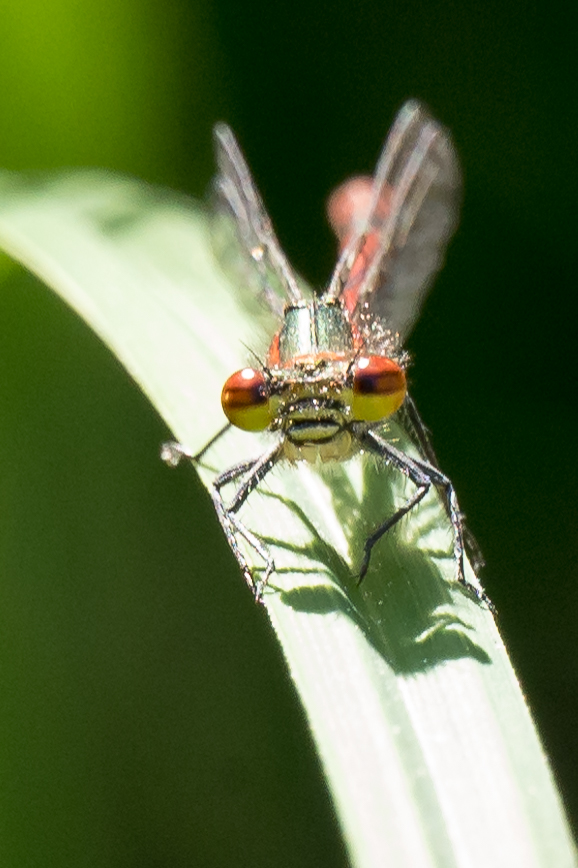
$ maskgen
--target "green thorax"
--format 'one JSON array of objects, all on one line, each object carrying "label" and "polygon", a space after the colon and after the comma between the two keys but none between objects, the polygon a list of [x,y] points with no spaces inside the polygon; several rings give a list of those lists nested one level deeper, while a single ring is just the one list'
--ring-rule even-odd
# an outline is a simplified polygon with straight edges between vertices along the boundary
[{"label": "green thorax", "polygon": [[279,336],[279,357],[281,365],[303,356],[315,356],[321,354],[350,354],[353,349],[353,340],[351,327],[346,312],[337,300],[315,300],[288,307],[285,312],[285,317]]}]

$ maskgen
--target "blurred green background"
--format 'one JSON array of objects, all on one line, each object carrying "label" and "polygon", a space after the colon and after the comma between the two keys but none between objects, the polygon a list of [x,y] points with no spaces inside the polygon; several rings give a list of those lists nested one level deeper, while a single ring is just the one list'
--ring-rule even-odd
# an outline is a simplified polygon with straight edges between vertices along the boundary
[{"label": "blurred green background", "polygon": [[[212,174],[211,126],[223,118],[235,128],[291,261],[319,287],[328,276],[336,254],[322,209],[329,190],[352,172],[371,171],[394,113],[408,96],[422,99],[453,132],[465,168],[463,221],[441,276],[411,339],[413,391],[445,471],[451,476],[487,559],[484,581],[499,610],[499,622],[576,826],[578,811],[577,521],[575,439],[577,408],[576,328],[577,74],[574,23],[562,3],[486,2],[339,3],[123,0],[21,0],[0,7],[0,165],[19,170],[101,165],[202,196]],[[158,460],[158,445],[168,432],[115,360],[79,320],[36,281],[0,260],[0,468],[0,862],[4,868],[35,866],[339,866],[347,863],[307,728],[263,611],[255,608],[216,526],[208,499],[188,470],[171,473]],[[210,586],[200,578],[209,567],[216,579]]]}]

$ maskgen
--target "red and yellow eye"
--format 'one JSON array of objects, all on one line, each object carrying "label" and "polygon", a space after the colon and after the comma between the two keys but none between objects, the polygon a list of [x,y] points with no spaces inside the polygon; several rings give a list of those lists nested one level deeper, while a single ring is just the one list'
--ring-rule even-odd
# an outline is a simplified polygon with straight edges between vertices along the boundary
[{"label": "red and yellow eye", "polygon": [[246,368],[237,372],[228,378],[222,390],[221,401],[224,412],[227,418],[234,426],[247,431],[260,431],[266,429],[271,421],[267,383],[262,371],[250,368]]},{"label": "red and yellow eye", "polygon": [[393,414],[403,403],[407,389],[405,373],[401,367],[394,361],[385,357],[372,355],[358,359],[354,372],[352,412],[355,419],[369,422],[382,420]]}]

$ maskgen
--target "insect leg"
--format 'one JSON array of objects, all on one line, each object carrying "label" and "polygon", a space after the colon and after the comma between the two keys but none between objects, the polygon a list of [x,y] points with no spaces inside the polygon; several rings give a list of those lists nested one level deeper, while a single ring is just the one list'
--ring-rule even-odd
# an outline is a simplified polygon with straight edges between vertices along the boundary
[{"label": "insect leg", "polygon": [[[281,445],[276,445],[257,459],[242,462],[223,472],[213,481],[211,494],[217,515],[230,546],[242,571],[247,584],[252,588],[256,601],[261,601],[264,589],[271,575],[275,570],[274,560],[268,547],[240,521],[236,514],[256,487],[271,470],[281,454]],[[238,544],[237,535],[241,535],[265,562],[265,573],[262,580],[256,581]],[[245,479],[237,490],[230,504],[226,504],[221,491],[224,486],[239,479],[245,475]]]},{"label": "insect leg", "polygon": [[[268,547],[240,521],[236,514],[249,495],[274,465],[281,449],[277,445],[259,459],[252,459],[241,462],[223,472],[213,481],[210,493],[219,522],[247,583],[251,589],[257,601],[261,601],[263,591],[271,575],[275,570],[275,564]],[[198,462],[206,452],[230,427],[229,422],[196,454],[182,444],[175,441],[169,441],[162,444],[161,451],[161,459],[170,466],[175,467],[184,459]],[[237,540],[238,535],[243,537],[265,562],[265,577],[259,582],[255,581],[249,566]],[[245,474],[249,474],[236,493],[231,504],[227,506],[220,491],[224,486],[241,478]]]},{"label": "insect leg", "polygon": [[186,446],[176,441],[167,441],[162,444],[160,454],[161,460],[171,467],[175,467],[184,459],[194,460],[194,455]]},{"label": "insect leg", "polygon": [[399,411],[402,416],[405,427],[426,460],[435,467],[439,467],[439,463],[430,440],[429,432],[418,411],[415,402],[407,392],[402,406]]},{"label": "insect leg", "polygon": [[454,556],[457,566],[457,578],[460,583],[481,602],[485,603],[491,612],[496,612],[495,606],[485,592],[479,587],[469,582],[465,577],[464,562],[464,539],[466,535],[463,520],[463,515],[460,511],[454,486],[449,478],[436,467],[424,461],[415,459],[415,464],[428,474],[433,484],[445,493],[446,506],[454,532]]},{"label": "insect leg", "polygon": [[202,449],[193,456],[192,455],[192,460],[198,462],[203,456],[221,437],[224,434],[231,428],[231,423],[227,422],[202,448]]},{"label": "insect leg", "polygon": [[[439,470],[439,464],[429,437],[429,433],[420,416],[414,401],[407,393],[402,409],[402,414],[405,425],[427,462]],[[474,571],[477,573],[485,564],[484,558],[479,545],[473,534],[463,522],[464,517],[462,513],[462,530],[465,544],[471,559]]]},{"label": "insect leg", "polygon": [[404,505],[378,527],[365,541],[363,558],[358,583],[362,581],[368,569],[373,548],[382,536],[422,500],[431,486],[431,479],[415,464],[413,460],[394,447],[372,430],[368,430],[361,435],[362,442],[373,452],[392,464],[412,481],[417,487],[417,491],[408,499]]},{"label": "insect leg", "polygon": [[417,490],[396,513],[382,524],[366,541],[360,579],[364,577],[368,567],[372,549],[381,536],[422,500],[432,484],[444,491],[446,501],[446,505],[454,533],[454,558],[457,570],[457,580],[480,601],[486,604],[490,610],[495,611],[493,604],[484,591],[469,582],[465,577],[464,564],[464,547],[463,524],[454,487],[449,478],[433,465],[424,460],[411,458],[390,444],[376,432],[370,429],[363,434],[361,440],[375,453],[384,458],[402,472],[417,486]]},{"label": "insect leg", "polygon": [[231,423],[227,423],[205,444],[199,452],[193,454],[188,447],[176,441],[168,441],[162,444],[161,449],[161,459],[171,467],[176,467],[182,459],[187,459],[197,463],[202,457],[225,432],[231,427]]},{"label": "insect leg", "polygon": [[220,491],[220,487],[232,481],[253,468],[256,461],[242,463],[228,470],[214,481],[210,493],[217,516],[228,543],[238,563],[246,582],[257,599],[257,589],[250,568],[240,547],[237,540],[237,534],[243,536],[246,540],[263,558],[266,564],[269,565],[270,557],[269,553],[264,550],[260,542],[238,519],[235,515],[229,512]]}]

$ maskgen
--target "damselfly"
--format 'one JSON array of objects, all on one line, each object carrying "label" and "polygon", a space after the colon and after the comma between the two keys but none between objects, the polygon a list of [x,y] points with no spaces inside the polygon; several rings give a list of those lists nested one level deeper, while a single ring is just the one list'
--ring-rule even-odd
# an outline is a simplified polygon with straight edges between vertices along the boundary
[{"label": "damselfly", "polygon": [[[327,289],[318,297],[306,293],[281,249],[257,189],[231,130],[221,123],[214,131],[219,172],[214,183],[219,208],[231,222],[254,270],[261,300],[279,319],[280,326],[272,339],[265,361],[232,374],[222,388],[222,407],[230,425],[249,431],[271,431],[274,443],[258,458],[239,462],[213,479],[212,497],[219,521],[248,584],[258,600],[276,566],[269,546],[245,525],[238,514],[250,495],[279,461],[314,463],[347,459],[359,451],[375,455],[409,478],[415,489],[394,514],[381,519],[365,543],[357,580],[365,577],[373,549],[384,534],[420,503],[432,486],[440,490],[453,530],[453,549],[457,581],[492,608],[486,593],[466,579],[464,568],[464,541],[469,540],[453,485],[439,467],[425,429],[407,389],[403,342],[417,318],[420,304],[442,262],[445,247],[456,226],[460,194],[460,173],[456,153],[448,132],[415,100],[403,105],[388,136],[373,178],[352,178],[335,191],[329,201],[329,217],[340,244],[341,253]],[[407,454],[388,440],[383,425],[396,413],[417,446],[418,457]],[[172,442],[163,445],[163,459],[174,466],[182,458],[199,459],[180,444]],[[243,539],[265,562],[261,580],[251,569],[239,541]],[[222,491],[229,484],[237,487],[229,503]],[[481,563],[472,540],[475,568]]]}]

